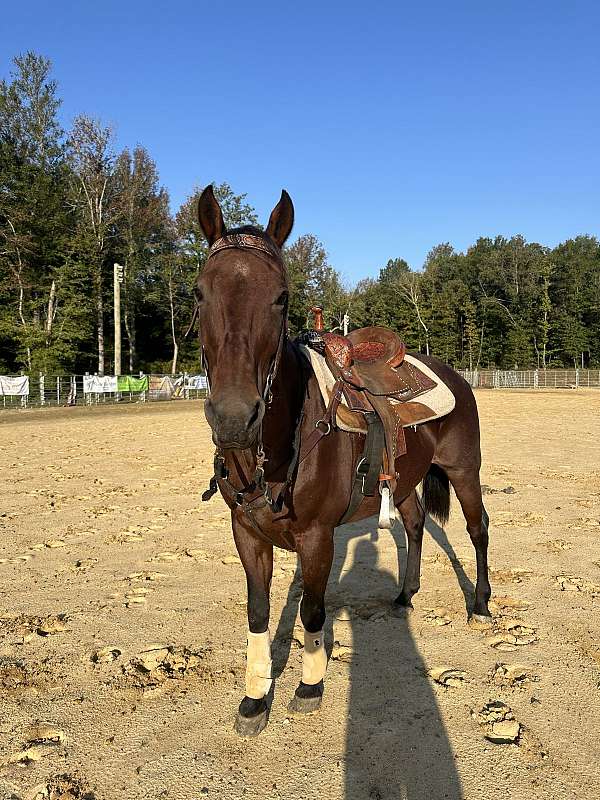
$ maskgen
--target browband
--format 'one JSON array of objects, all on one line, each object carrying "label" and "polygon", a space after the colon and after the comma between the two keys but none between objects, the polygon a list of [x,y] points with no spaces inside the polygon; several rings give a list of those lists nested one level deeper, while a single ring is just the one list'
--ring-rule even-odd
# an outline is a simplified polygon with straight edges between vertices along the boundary
[{"label": "browband", "polygon": [[220,238],[213,243],[209,250],[209,257],[222,250],[232,248],[243,248],[260,250],[281,260],[281,254],[278,248],[268,240],[262,237],[251,234],[241,233],[230,233]]}]

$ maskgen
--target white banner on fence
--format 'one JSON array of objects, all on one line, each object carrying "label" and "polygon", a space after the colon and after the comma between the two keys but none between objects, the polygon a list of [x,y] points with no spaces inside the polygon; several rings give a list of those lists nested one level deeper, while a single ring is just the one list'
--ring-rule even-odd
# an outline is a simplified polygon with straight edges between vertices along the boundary
[{"label": "white banner on fence", "polygon": [[117,376],[91,376],[83,375],[83,390],[84,394],[91,393],[117,393]]},{"label": "white banner on fence", "polygon": [[11,377],[13,376],[0,376],[0,396],[29,396],[29,377],[25,376]]},{"label": "white banner on fence", "polygon": [[196,376],[188,376],[187,380],[188,388],[193,389],[198,389],[202,390],[207,388],[207,380],[206,376],[202,375],[198,375]]},{"label": "white banner on fence", "polygon": [[164,399],[172,399],[174,388],[174,383],[170,376],[152,375],[149,378],[149,399],[161,400]]}]

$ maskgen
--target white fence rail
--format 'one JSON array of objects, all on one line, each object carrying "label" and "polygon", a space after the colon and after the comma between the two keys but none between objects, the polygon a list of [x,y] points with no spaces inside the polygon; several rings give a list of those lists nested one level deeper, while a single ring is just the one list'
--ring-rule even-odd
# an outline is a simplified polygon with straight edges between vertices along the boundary
[{"label": "white fence rail", "polygon": [[549,388],[565,388],[574,389],[586,387],[600,388],[600,369],[543,369],[538,370],[459,370],[459,372],[473,388],[515,388],[526,389]]},{"label": "white fence rail", "polygon": [[[176,376],[162,374],[145,374],[133,376],[107,376],[101,377],[90,375],[38,375],[0,376],[0,408],[15,408],[106,404],[119,403],[138,403],[169,400],[205,398],[207,389],[206,376],[183,373]],[[524,389],[565,388],[574,389],[588,387],[600,388],[600,369],[498,370],[457,370],[472,387],[479,388],[509,388]]]},{"label": "white fence rail", "polygon": [[57,375],[46,375],[41,374],[26,376],[0,376],[0,408],[14,408],[89,405],[120,403],[139,403],[164,400],[189,399],[202,398],[206,396],[206,377],[202,375],[190,375],[185,373],[175,376],[160,374],[140,374],[133,376]]}]

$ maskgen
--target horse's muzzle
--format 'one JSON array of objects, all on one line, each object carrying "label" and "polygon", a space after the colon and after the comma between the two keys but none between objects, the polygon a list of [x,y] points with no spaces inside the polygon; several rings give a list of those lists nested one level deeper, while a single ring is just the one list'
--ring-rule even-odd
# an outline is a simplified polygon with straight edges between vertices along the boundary
[{"label": "horse's muzzle", "polygon": [[205,404],[205,412],[206,418],[213,432],[213,439],[216,445],[223,449],[246,449],[252,446],[256,440],[265,410],[265,405],[263,400],[258,396],[249,402],[241,398],[208,398]]}]

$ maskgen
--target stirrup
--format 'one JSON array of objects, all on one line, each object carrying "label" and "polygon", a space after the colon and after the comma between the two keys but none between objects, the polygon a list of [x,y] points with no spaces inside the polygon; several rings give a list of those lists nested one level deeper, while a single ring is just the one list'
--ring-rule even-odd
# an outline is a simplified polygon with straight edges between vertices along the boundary
[{"label": "stirrup", "polygon": [[393,496],[390,490],[387,480],[380,489],[381,500],[378,524],[379,529],[389,530],[393,527],[395,520],[395,509]]}]

